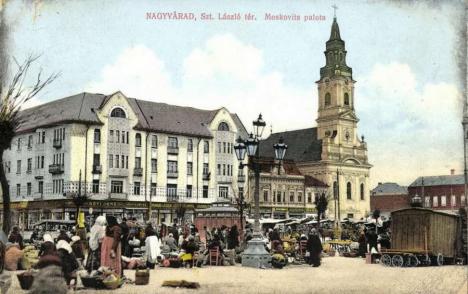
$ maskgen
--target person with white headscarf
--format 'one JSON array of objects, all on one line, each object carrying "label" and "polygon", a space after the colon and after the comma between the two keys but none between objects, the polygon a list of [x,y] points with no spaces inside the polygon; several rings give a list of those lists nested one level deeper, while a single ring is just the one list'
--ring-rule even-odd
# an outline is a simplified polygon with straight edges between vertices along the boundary
[{"label": "person with white headscarf", "polygon": [[96,270],[100,267],[101,251],[101,244],[105,234],[106,218],[103,216],[98,216],[94,224],[90,230],[89,247],[89,251],[86,262],[86,270],[89,272]]},{"label": "person with white headscarf", "polygon": [[68,285],[72,284],[72,280],[76,280],[76,271],[79,267],[79,264],[74,254],[71,246],[68,242],[64,240],[60,240],[57,244],[57,251],[61,261],[62,265],[62,269],[63,273]]}]

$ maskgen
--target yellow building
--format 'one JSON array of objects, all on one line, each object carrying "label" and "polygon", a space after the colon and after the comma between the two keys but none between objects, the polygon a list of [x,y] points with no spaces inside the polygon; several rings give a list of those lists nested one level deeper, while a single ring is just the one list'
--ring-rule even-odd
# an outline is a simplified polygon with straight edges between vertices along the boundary
[{"label": "yellow building", "polygon": [[369,164],[367,156],[367,144],[364,140],[364,135],[359,138],[357,128],[358,119],[355,112],[354,101],[354,86],[355,82],[352,77],[352,70],[346,63],[346,56],[345,43],[341,38],[338,24],[336,18],[334,19],[329,40],[326,43],[326,65],[320,69],[320,79],[316,82],[318,87],[318,110],[317,127],[273,134],[263,141],[261,150],[267,150],[261,155],[275,157],[270,147],[282,137],[288,146],[285,158],[294,160],[302,174],[312,176],[324,182],[333,189],[328,211],[328,216],[333,218],[335,214],[335,203],[333,196],[338,195],[336,203],[339,208],[336,213],[342,218],[364,218],[370,210],[369,180],[371,164]]},{"label": "yellow building", "polygon": [[5,170],[9,183],[12,202],[24,203],[21,210],[15,212],[13,222],[23,226],[30,225],[40,219],[74,219],[76,210],[71,198],[77,194],[81,183],[81,194],[89,195],[89,201],[85,203],[83,209],[88,214],[104,213],[143,219],[150,209],[154,220],[170,222],[177,218],[191,219],[195,208],[203,208],[220,198],[232,199],[237,196],[245,178],[238,175],[238,163],[232,148],[238,136],[246,137],[246,132],[237,115],[230,113],[227,109],[203,110],[129,98],[120,92],[109,95],[83,93],[50,102],[21,112],[20,116],[24,119],[9,149],[4,154]]}]

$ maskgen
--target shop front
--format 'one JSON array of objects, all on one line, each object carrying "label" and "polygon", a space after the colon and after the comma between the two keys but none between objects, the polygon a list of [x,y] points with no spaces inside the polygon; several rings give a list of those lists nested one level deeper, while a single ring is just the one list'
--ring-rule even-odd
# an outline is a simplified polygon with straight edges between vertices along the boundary
[{"label": "shop front", "polygon": [[273,210],[273,218],[276,219],[285,219],[287,218],[288,208],[284,207],[274,207]]},{"label": "shop front", "polygon": [[305,208],[289,208],[289,218],[293,218],[300,219],[305,217]]}]

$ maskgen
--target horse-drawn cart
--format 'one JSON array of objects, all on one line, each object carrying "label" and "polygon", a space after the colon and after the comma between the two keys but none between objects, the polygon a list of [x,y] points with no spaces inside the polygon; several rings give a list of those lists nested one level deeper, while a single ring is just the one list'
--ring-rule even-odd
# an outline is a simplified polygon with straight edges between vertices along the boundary
[{"label": "horse-drawn cart", "polygon": [[407,266],[412,267],[422,265],[437,265],[441,266],[445,263],[455,263],[457,259],[461,257],[460,238],[461,240],[461,221],[458,215],[422,208],[414,207],[395,211],[391,213],[392,220],[391,229],[392,249],[382,249],[380,261],[383,265],[399,267]]}]

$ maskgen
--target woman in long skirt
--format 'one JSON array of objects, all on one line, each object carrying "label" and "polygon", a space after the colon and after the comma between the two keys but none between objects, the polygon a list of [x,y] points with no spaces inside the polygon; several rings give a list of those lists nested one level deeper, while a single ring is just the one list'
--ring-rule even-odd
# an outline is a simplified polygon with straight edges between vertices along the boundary
[{"label": "woman in long skirt", "polygon": [[106,216],[107,224],[105,236],[102,243],[101,252],[101,266],[105,266],[113,270],[117,275],[122,275],[121,256],[121,244],[120,240],[121,234],[121,229],[116,220],[114,216]]},{"label": "woman in long skirt", "polygon": [[105,236],[105,230],[106,218],[103,216],[98,216],[94,224],[91,228],[90,232],[89,247],[89,251],[88,256],[86,262],[86,268],[88,272],[96,270],[100,267],[101,259],[101,246],[103,239]]}]

